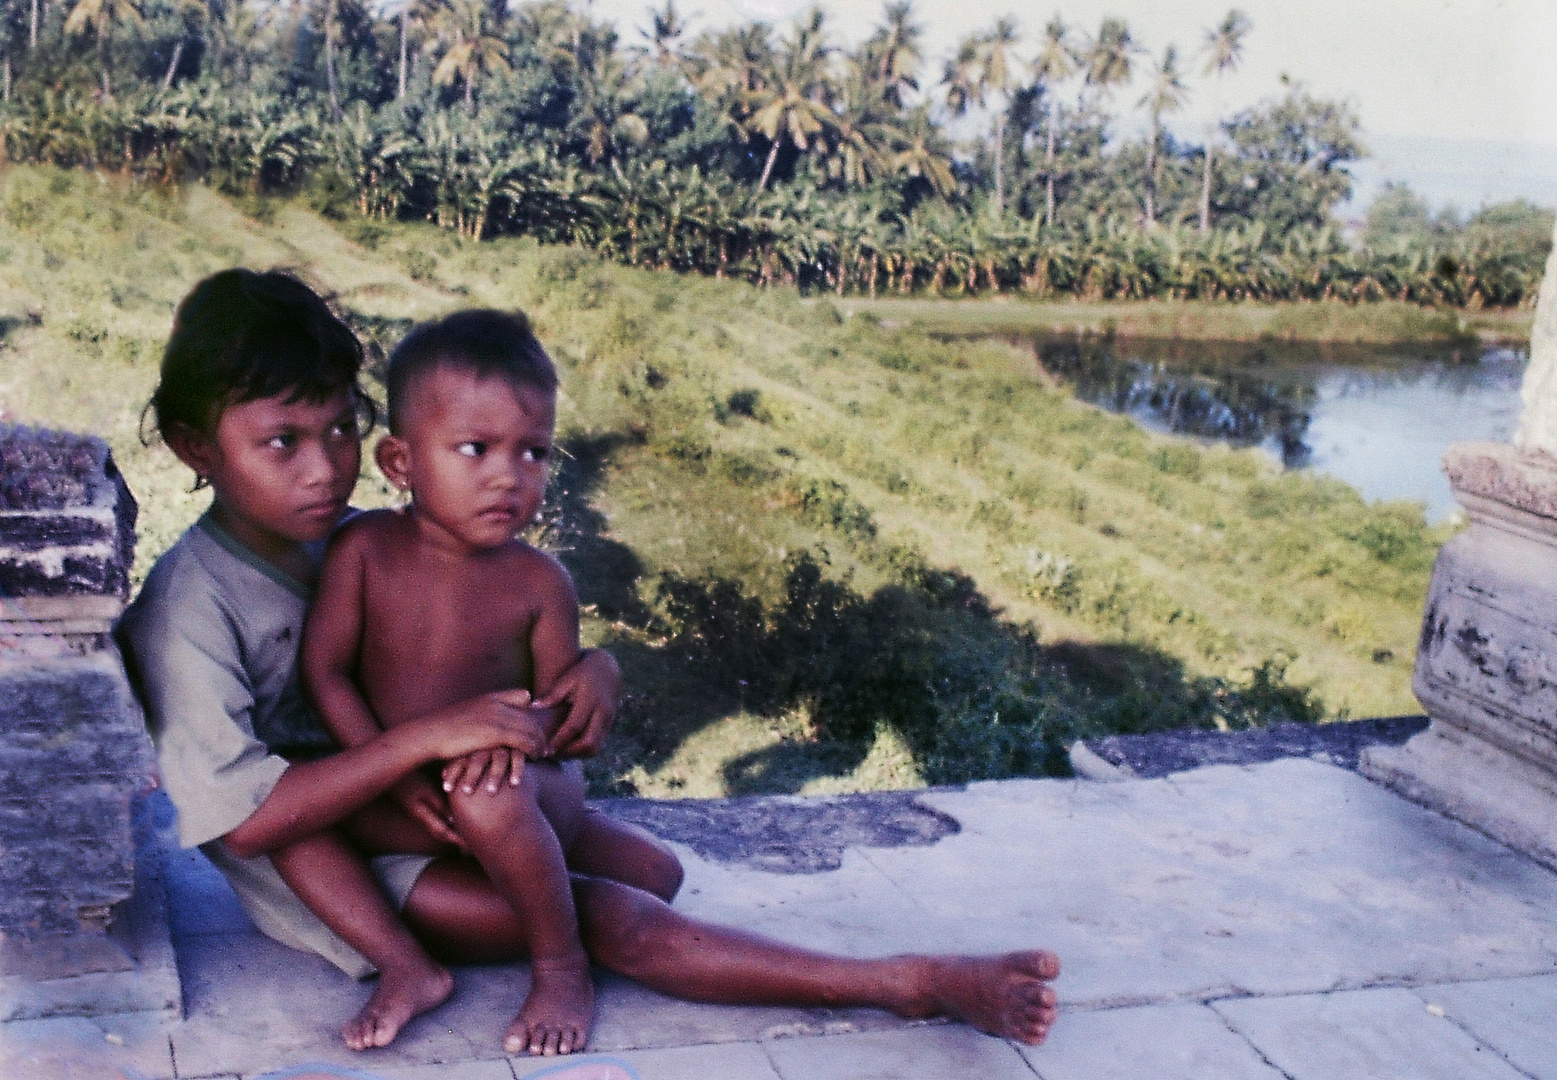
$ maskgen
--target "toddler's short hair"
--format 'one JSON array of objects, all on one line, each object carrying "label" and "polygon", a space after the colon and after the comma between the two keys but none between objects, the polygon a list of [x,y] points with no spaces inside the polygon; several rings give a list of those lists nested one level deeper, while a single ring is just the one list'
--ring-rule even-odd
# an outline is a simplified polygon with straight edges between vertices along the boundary
[{"label": "toddler's short hair", "polygon": [[389,428],[392,433],[400,434],[408,389],[420,376],[444,364],[471,372],[479,378],[500,377],[517,389],[532,389],[555,393],[559,382],[554,364],[534,334],[529,318],[519,312],[506,312],[490,309],[465,310],[414,328],[389,355],[386,377]]},{"label": "toddler's short hair", "polygon": [[357,383],[364,352],[356,337],[317,293],[288,273],[234,268],[216,273],[199,282],[179,304],[162,362],[159,383],[149,404],[157,432],[165,436],[171,424],[183,424],[197,431],[210,433],[226,407],[270,396],[318,403],[343,390],[350,392],[371,425],[375,411]]}]

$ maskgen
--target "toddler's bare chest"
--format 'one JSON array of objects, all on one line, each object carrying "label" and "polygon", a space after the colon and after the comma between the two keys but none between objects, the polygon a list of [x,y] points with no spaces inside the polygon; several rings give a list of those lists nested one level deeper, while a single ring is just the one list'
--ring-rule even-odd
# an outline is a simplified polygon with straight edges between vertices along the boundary
[{"label": "toddler's bare chest", "polygon": [[505,688],[526,683],[529,676],[528,639],[537,614],[523,591],[490,576],[467,574],[456,576],[436,576],[409,581],[381,580],[370,582],[365,597],[363,636],[364,653],[379,658],[402,677],[437,682],[452,680],[467,688],[481,683],[481,690]]}]

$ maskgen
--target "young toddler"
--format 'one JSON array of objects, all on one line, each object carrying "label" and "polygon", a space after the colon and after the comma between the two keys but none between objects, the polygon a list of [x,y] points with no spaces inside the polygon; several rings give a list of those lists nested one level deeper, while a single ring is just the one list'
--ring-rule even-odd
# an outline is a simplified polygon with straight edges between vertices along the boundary
[{"label": "young toddler", "polygon": [[[360,745],[405,721],[484,693],[519,690],[543,697],[580,657],[577,602],[570,578],[558,561],[517,537],[540,511],[551,464],[557,375],[523,315],[468,310],[414,330],[393,353],[388,368],[389,433],[377,446],[377,461],[384,475],[410,499],[404,509],[362,514],[342,528],[331,545],[303,640],[302,667],[306,687],[323,721],[344,748]],[[608,821],[585,813],[583,776],[576,760],[559,759],[553,717],[534,710],[529,738],[516,751],[501,746],[447,764],[442,773],[454,833],[527,927],[533,987],[507,1037],[507,1047],[567,1053],[587,1042],[594,996],[570,887],[569,868],[613,830]]]}]

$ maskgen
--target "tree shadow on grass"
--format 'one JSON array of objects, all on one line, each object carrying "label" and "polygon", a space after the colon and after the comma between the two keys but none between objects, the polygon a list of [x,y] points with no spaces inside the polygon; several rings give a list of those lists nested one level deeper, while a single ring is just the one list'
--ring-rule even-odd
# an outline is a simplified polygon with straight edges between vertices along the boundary
[{"label": "tree shadow on grass", "polygon": [[[897,580],[867,595],[827,576],[808,553],[789,560],[782,599],[769,603],[732,580],[660,574],[652,606],[639,595],[645,567],[632,550],[611,537],[589,498],[622,438],[572,442],[558,478],[550,531],[587,604],[625,630],[609,643],[622,665],[629,690],[609,749],[591,772],[596,784],[637,764],[654,771],[701,729],[739,711],[772,718],[809,716],[808,732],[727,760],[723,780],[734,793],[793,792],[815,777],[848,775],[862,763],[880,735],[889,731],[909,751],[921,775],[932,785],[1017,775],[1069,775],[1067,749],[1077,738],[1193,727],[1246,728],[1280,720],[1315,721],[1323,711],[1307,690],[1286,684],[1282,663],[1268,659],[1243,684],[1193,675],[1172,655],[1135,643],[1040,642],[1030,628],[1008,623],[968,575],[907,559],[896,566]],[[618,784],[613,793],[632,794],[630,786]]]}]

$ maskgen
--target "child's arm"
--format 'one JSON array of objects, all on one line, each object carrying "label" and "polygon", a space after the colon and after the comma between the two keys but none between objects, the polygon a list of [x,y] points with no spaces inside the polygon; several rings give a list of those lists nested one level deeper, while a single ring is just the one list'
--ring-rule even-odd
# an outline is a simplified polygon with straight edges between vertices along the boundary
[{"label": "child's arm", "polygon": [[[300,669],[305,690],[325,726],[344,749],[365,745],[384,733],[355,680],[363,626],[364,558],[371,518],[343,528],[328,548],[316,593],[306,620],[300,654]],[[442,792],[418,771],[411,771],[394,783],[386,792],[436,837],[445,842],[463,846],[450,821],[450,809]]]},{"label": "child's arm", "polygon": [[537,735],[527,696],[515,691],[498,691],[466,701],[399,725],[366,743],[317,760],[289,764],[258,808],[223,837],[234,854],[244,859],[295,842],[343,820],[391,788],[394,783],[430,761],[461,757],[486,746],[505,745],[522,754],[536,744]]},{"label": "child's arm", "polygon": [[[597,650],[585,656],[580,648],[578,602],[571,578],[559,562],[537,553],[546,570],[538,575],[539,610],[528,641],[532,661],[533,683],[538,705],[569,704],[568,711],[548,742],[548,753],[584,757],[596,738],[602,745],[615,709],[621,676],[613,657]],[[589,752],[599,752],[598,744]]]}]

